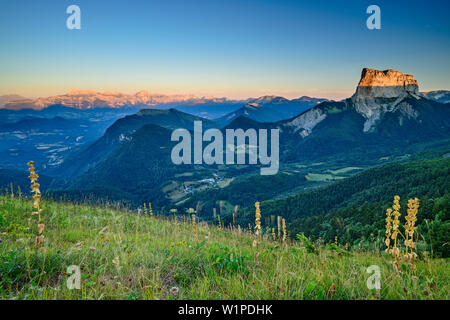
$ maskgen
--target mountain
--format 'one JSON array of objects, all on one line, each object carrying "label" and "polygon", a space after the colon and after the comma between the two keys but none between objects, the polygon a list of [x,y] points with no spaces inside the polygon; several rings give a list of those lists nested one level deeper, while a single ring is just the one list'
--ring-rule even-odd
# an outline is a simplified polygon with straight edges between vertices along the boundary
[{"label": "mountain", "polygon": [[282,120],[291,118],[315,106],[320,103],[329,100],[325,99],[312,98],[304,96],[297,99],[289,100],[282,97],[272,96],[265,96],[252,100],[241,108],[224,116],[217,119],[216,121],[224,125],[228,124],[241,115],[260,122],[276,122]]},{"label": "mountain", "polygon": [[67,94],[35,99],[27,99],[16,101],[8,100],[4,103],[3,107],[10,110],[31,109],[39,110],[55,104],[79,109],[108,108],[139,107],[140,108],[146,107],[165,106],[172,107],[178,105],[190,106],[227,104],[242,103],[238,101],[229,100],[225,98],[205,97],[199,98],[193,95],[168,95],[153,93],[146,91],[140,91],[135,94],[128,94],[117,92],[97,92],[90,90],[72,90]]},{"label": "mountain", "polygon": [[31,159],[35,160],[39,171],[50,169],[60,164],[63,158],[73,149],[96,140],[103,135],[106,129],[116,120],[132,113],[136,113],[139,109],[127,108],[115,109],[109,108],[81,110],[60,105],[53,105],[41,110],[26,109],[16,110],[0,109],[0,167],[25,170],[27,161]]},{"label": "mountain", "polygon": [[180,168],[172,165],[170,160],[171,146],[175,143],[170,140],[172,130],[167,129],[154,124],[146,124],[130,135],[125,143],[121,143],[104,158],[75,180],[71,185],[70,190],[110,190],[113,195],[115,189],[122,199],[132,199],[136,197],[143,197],[147,199],[151,199],[155,202],[164,195],[161,192],[161,184],[174,175]]},{"label": "mountain", "polygon": [[25,131],[23,132],[40,131],[47,131],[60,130],[67,129],[67,127],[79,126],[81,124],[79,122],[68,120],[61,117],[47,118],[32,117],[28,117],[19,121],[11,123],[7,123],[0,125],[0,132]]},{"label": "mountain", "polygon": [[422,92],[421,95],[426,98],[437,102],[444,103],[450,103],[450,91],[446,90],[438,90],[436,91]]},{"label": "mountain", "polygon": [[275,124],[283,133],[279,142],[285,145],[284,160],[316,159],[331,156],[341,155],[348,157],[353,154],[364,157],[372,156],[377,157],[399,150],[404,150],[411,145],[445,139],[449,138],[450,128],[450,106],[422,98],[418,93],[418,84],[414,77],[394,70],[381,71],[370,69],[363,69],[360,81],[354,95],[350,98],[340,102],[324,102],[294,118]]},{"label": "mountain", "polygon": [[103,136],[93,143],[76,151],[65,159],[63,163],[50,174],[59,175],[72,179],[82,174],[87,170],[108,157],[115,148],[132,140],[133,134],[139,129],[145,125],[154,124],[169,130],[173,130],[179,128],[193,129],[194,120],[202,121],[204,129],[210,128],[216,126],[215,122],[179,111],[175,109],[162,110],[156,109],[144,109],[133,115],[130,115],[118,120],[106,130]]},{"label": "mountain", "polygon": [[14,94],[10,94],[12,95],[1,95],[0,98],[0,107],[4,106],[6,103],[19,100],[26,100],[26,98],[22,96]]},{"label": "mountain", "polygon": [[92,123],[86,120],[70,119],[66,119],[58,116],[51,118],[27,117],[15,122],[11,122],[0,124],[0,155],[0,166],[5,168],[26,170],[26,162],[33,158],[40,170],[48,166],[54,166],[60,163],[62,157],[68,153],[69,149],[94,140],[102,135],[104,128],[100,122]]},{"label": "mountain", "polygon": [[79,109],[88,109],[96,107],[104,107],[117,108],[125,106],[152,106],[166,103],[186,101],[194,99],[195,97],[191,95],[173,95],[173,96],[158,94],[152,94],[146,91],[140,91],[133,95],[126,94],[118,92],[97,92],[90,90],[71,90],[67,94],[32,100],[15,101],[5,104],[5,108],[14,110],[26,108],[37,109],[42,109],[50,105],[59,104]]},{"label": "mountain", "polygon": [[5,109],[0,109],[0,121],[4,123],[9,123],[16,122],[29,117],[44,118],[48,118],[61,117],[66,119],[87,120],[93,123],[109,123],[107,127],[119,118],[138,112],[141,108],[132,108],[128,107],[120,108],[103,108],[79,109],[56,104],[58,105],[51,105],[43,109],[36,110],[34,109],[21,109],[17,110]]},{"label": "mountain", "polygon": [[201,120],[205,128],[215,127],[216,123],[210,120],[201,118],[190,114],[179,111],[172,108],[167,110],[155,109],[143,109],[135,114],[127,116],[118,120],[105,132],[105,136],[111,139],[117,139],[119,135],[126,135],[136,129],[146,124],[157,124],[162,127],[174,130],[178,128],[184,128],[189,130],[193,129],[193,123],[197,120]]},{"label": "mountain", "polygon": [[180,111],[201,117],[209,119],[216,119],[221,117],[242,107],[248,100],[243,100],[213,99],[206,99],[202,98],[197,100],[180,103],[172,104],[167,105],[169,106],[157,106],[157,108],[163,109],[174,108]]},{"label": "mountain", "polygon": [[[30,172],[23,170],[0,169],[0,190],[4,191],[7,190],[11,194],[11,186],[12,186],[14,194],[18,195],[20,187],[20,192],[23,196],[24,194],[29,195],[31,190],[30,186],[29,173]],[[40,190],[43,191],[47,190],[47,189],[54,180],[54,178],[43,175],[39,175]]]}]

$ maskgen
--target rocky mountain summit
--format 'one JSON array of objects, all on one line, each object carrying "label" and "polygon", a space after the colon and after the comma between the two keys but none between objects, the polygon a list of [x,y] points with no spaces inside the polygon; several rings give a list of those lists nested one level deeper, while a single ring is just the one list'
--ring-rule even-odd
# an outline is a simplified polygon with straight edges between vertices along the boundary
[{"label": "rocky mountain summit", "polygon": [[387,112],[391,112],[398,110],[408,118],[417,117],[417,113],[410,107],[412,106],[402,101],[408,97],[412,97],[416,99],[420,99],[418,83],[414,76],[403,73],[392,69],[381,71],[373,69],[365,68],[362,71],[361,78],[355,93],[350,100],[354,104],[356,111],[363,115],[366,120],[364,127],[364,133],[373,129],[379,119]]},{"label": "rocky mountain summit", "polygon": [[393,98],[398,97],[405,93],[418,94],[418,82],[415,80],[413,75],[404,74],[398,71],[392,69],[381,71],[373,69],[365,68],[362,71],[361,78],[356,91],[355,96],[359,98],[373,98],[377,97],[386,98]]}]

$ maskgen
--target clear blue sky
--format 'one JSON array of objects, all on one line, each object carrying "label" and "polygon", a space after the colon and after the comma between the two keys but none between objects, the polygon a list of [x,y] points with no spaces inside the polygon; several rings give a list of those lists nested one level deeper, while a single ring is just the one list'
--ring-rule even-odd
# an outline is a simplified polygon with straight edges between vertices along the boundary
[{"label": "clear blue sky", "polygon": [[[212,0],[199,1],[193,0],[174,1],[168,0],[52,0],[0,0],[0,94],[16,93],[33,97],[62,94],[73,88],[133,93],[144,89],[153,92],[224,96],[235,98],[275,94],[293,98],[304,94],[323,97],[342,98],[351,95],[359,79],[361,68],[366,66],[381,69],[393,68],[416,76],[422,90],[450,89],[450,1],[375,0],[333,1],[316,0],[312,1]],[[75,3],[81,7],[82,30],[68,30],[66,26],[66,7]],[[382,29],[371,31],[366,28],[366,9],[372,3],[381,7]]]}]

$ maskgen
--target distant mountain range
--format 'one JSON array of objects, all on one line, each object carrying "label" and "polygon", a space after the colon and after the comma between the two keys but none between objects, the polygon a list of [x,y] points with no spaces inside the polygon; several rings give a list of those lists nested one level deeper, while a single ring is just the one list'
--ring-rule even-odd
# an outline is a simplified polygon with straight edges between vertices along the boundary
[{"label": "distant mountain range", "polygon": [[42,110],[23,109],[19,110],[0,109],[0,168],[21,169],[26,169],[27,159],[34,159],[41,168],[51,167],[56,165],[73,149],[96,140],[102,136],[107,128],[116,120],[130,114],[135,114],[140,109],[132,108],[125,108],[115,109],[111,108],[80,110],[59,105],[54,105]]},{"label": "distant mountain range", "polygon": [[97,92],[90,90],[71,90],[68,94],[35,99],[25,99],[19,100],[19,97],[2,96],[4,101],[3,106],[6,109],[16,110],[25,109],[31,109],[40,110],[52,105],[62,105],[78,109],[109,108],[136,107],[146,107],[165,106],[182,105],[187,104],[192,106],[204,104],[221,104],[240,103],[243,101],[234,100],[230,100],[226,98],[204,97],[199,98],[193,95],[168,95],[153,93],[146,91],[140,91],[135,94],[128,94],[117,92]]},{"label": "distant mountain range", "polygon": [[[4,96],[4,102],[0,107],[9,110],[22,110],[26,109],[37,110],[43,110],[54,105],[60,105],[80,110],[87,110],[103,108],[159,108],[163,109],[174,108],[184,112],[211,119],[219,118],[219,122],[225,124],[240,115],[245,115],[258,121],[271,122],[289,118],[321,102],[327,100],[307,97],[289,100],[282,97],[270,96],[265,96],[258,98],[251,98],[243,100],[231,100],[226,98],[206,97],[199,98],[192,95],[167,95],[155,94],[144,91],[131,95],[118,92],[97,92],[89,90],[71,90],[68,94],[35,99],[23,99],[19,96]],[[260,110],[246,110],[256,105]]]},{"label": "distant mountain range", "polygon": [[450,103],[450,91],[446,90],[436,90],[438,91],[421,92],[422,96],[430,100],[431,100],[442,103]]},{"label": "distant mountain range", "polygon": [[2,107],[6,104],[13,101],[22,100],[26,100],[26,98],[22,96],[14,94],[10,94],[12,95],[1,95],[0,98],[0,108]]},{"label": "distant mountain range", "polygon": [[[226,98],[208,97],[199,97],[189,94],[167,95],[149,92],[144,90],[140,91],[135,94],[127,94],[119,92],[98,92],[90,90],[71,90],[67,94],[54,96],[31,99],[15,94],[0,96],[0,108],[12,110],[30,109],[41,110],[53,105],[62,105],[68,107],[79,109],[111,108],[136,107],[140,108],[149,107],[164,107],[168,108],[172,107],[189,108],[196,113],[201,112],[198,108],[207,105],[215,106],[226,105],[231,106],[238,105],[237,109],[248,103],[256,104],[260,106],[275,105],[283,106],[290,103],[292,105],[310,103],[309,106],[326,101],[329,99],[313,98],[303,96],[297,99],[289,100],[282,97],[272,96],[263,96],[259,98],[251,98],[240,100],[234,100]],[[420,94],[428,99],[447,104],[450,100],[450,91],[446,90],[438,90],[436,91],[423,92]],[[229,112],[235,111],[233,110],[226,110]],[[190,110],[180,110],[185,112]]]},{"label": "distant mountain range", "polygon": [[219,123],[225,125],[242,116],[261,122],[274,122],[291,118],[315,106],[320,103],[329,100],[325,99],[313,98],[304,96],[297,99],[289,100],[282,97],[272,96],[265,96],[255,99],[253,99],[248,103],[239,109],[215,120]]}]

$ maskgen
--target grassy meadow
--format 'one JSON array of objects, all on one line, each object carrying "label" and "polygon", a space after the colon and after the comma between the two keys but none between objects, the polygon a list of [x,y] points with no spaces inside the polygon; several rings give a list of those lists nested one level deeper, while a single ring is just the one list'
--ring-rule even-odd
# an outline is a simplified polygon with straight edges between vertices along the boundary
[{"label": "grassy meadow", "polygon": [[[272,234],[263,235],[257,247],[253,246],[255,235],[238,228],[221,228],[200,222],[194,226],[188,217],[168,219],[160,216],[144,216],[123,209],[41,201],[44,242],[38,249],[35,245],[35,238],[38,233],[32,200],[9,196],[0,196],[0,299],[259,299],[449,299],[449,260],[423,257],[412,268],[406,264],[400,264],[400,273],[394,272],[391,256],[384,252],[350,251],[343,247],[332,244],[325,246],[287,239],[284,243],[272,239]],[[368,289],[366,282],[370,274],[365,271],[371,265],[379,266],[381,273],[381,290]],[[67,280],[71,275],[66,271],[70,265],[79,266],[81,271],[81,289],[68,289]]]}]

